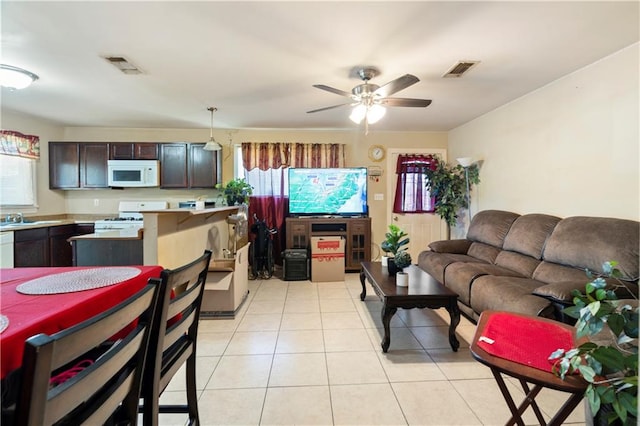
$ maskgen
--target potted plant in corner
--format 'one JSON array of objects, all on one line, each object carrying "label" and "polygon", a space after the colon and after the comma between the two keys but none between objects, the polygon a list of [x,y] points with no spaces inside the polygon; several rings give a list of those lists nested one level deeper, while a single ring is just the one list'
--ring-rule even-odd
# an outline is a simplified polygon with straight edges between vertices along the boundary
[{"label": "potted plant in corner", "polygon": [[[451,228],[456,225],[459,209],[468,208],[466,193],[466,185],[465,168],[460,165],[450,166],[443,161],[436,157],[433,167],[428,168],[424,171],[427,177],[427,188],[435,200],[435,213],[441,217]],[[470,185],[476,185],[480,183],[479,176],[479,170],[477,164],[472,164],[468,169],[468,177]]]},{"label": "potted plant in corner", "polygon": [[387,265],[390,275],[394,275],[397,271],[393,259],[396,253],[407,246],[410,240],[408,236],[401,228],[394,224],[390,224],[388,227],[388,232],[385,233],[385,239],[381,244],[381,249],[387,256]]},{"label": "potted plant in corner", "polygon": [[219,184],[215,187],[220,190],[226,201],[228,206],[234,206],[244,204],[248,204],[249,197],[252,193],[252,187],[246,182],[244,178],[235,178],[226,183],[224,186]]},{"label": "potted plant in corner", "polygon": [[396,277],[396,285],[405,287],[408,286],[408,273],[404,272],[404,268],[410,266],[412,261],[410,254],[404,250],[400,250],[395,254],[394,258],[394,262],[398,270]]},{"label": "potted plant in corner", "polygon": [[560,349],[551,354],[549,360],[556,362],[557,374],[563,379],[568,374],[580,374],[589,384],[585,393],[589,411],[596,425],[603,424],[637,425],[638,359],[638,330],[639,312],[637,300],[629,301],[619,300],[604,278],[609,277],[615,278],[620,287],[626,285],[619,279],[620,273],[616,268],[617,262],[611,261],[603,264],[604,275],[595,277],[591,272],[587,271],[590,282],[586,284],[586,295],[577,290],[572,291],[574,306],[563,309],[566,314],[576,319],[577,337],[588,336],[590,341],[567,351]]}]

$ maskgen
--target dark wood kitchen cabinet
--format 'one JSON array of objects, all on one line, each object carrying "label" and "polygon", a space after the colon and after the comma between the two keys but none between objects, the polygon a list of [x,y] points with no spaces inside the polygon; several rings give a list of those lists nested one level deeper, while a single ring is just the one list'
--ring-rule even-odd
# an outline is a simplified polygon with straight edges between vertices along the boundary
[{"label": "dark wood kitchen cabinet", "polygon": [[73,266],[73,255],[72,246],[68,239],[74,236],[93,233],[94,229],[94,224],[68,224],[62,225],[14,231],[14,267],[52,267]]},{"label": "dark wood kitchen cabinet", "polygon": [[158,160],[158,143],[138,143],[116,142],[114,143],[110,143],[110,150],[109,159],[116,160],[140,159],[149,160]]},{"label": "dark wood kitchen cabinet", "polygon": [[203,148],[205,144],[173,143],[161,144],[160,154],[161,172],[161,188],[214,188],[217,183],[221,181],[221,171],[220,156],[218,152],[212,151],[205,151]]},{"label": "dark wood kitchen cabinet", "polygon": [[49,142],[49,189],[85,189],[108,188],[107,162],[109,154],[109,145],[105,143],[54,142]]},{"label": "dark wood kitchen cabinet", "polygon": [[48,228],[35,228],[37,229],[21,230],[14,231],[14,267],[37,267],[50,266],[49,249],[49,239]]},{"label": "dark wood kitchen cabinet", "polygon": [[213,188],[219,182],[221,182],[221,165],[219,161],[221,151],[207,151],[203,149],[206,144],[195,144],[191,143],[189,147],[189,177],[188,179],[190,188]]}]

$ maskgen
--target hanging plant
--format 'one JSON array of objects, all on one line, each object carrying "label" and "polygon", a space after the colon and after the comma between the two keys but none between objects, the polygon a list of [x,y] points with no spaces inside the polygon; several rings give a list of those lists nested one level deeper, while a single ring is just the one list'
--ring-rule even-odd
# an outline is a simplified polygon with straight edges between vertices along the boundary
[{"label": "hanging plant", "polygon": [[[456,225],[459,209],[468,208],[466,194],[466,189],[465,168],[459,165],[453,166],[448,165],[436,157],[436,161],[433,162],[431,167],[427,168],[425,172],[428,179],[426,186],[435,200],[435,213],[443,219],[451,227]],[[468,167],[469,186],[480,184],[479,174],[479,170],[476,163]]]}]

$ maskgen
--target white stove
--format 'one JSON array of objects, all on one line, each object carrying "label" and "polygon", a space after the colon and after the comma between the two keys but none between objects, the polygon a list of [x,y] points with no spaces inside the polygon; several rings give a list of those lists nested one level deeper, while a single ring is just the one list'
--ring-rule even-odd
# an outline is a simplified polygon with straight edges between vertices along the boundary
[{"label": "white stove", "polygon": [[143,214],[140,212],[148,211],[163,210],[168,208],[168,202],[164,201],[146,201],[142,202],[136,201],[121,201],[119,204],[119,216],[95,221],[94,230],[97,232],[116,230],[131,229],[135,230],[143,228]]}]

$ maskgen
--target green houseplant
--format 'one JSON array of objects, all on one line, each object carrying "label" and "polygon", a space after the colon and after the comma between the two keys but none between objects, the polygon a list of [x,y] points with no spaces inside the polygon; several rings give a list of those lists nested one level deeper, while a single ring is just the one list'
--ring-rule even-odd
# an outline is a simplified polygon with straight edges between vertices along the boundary
[{"label": "green houseplant", "polygon": [[385,234],[385,239],[381,244],[381,248],[388,258],[387,261],[387,267],[390,275],[395,275],[397,268],[394,262],[394,255],[407,246],[410,240],[407,233],[395,224],[389,224],[388,230]]},{"label": "green houseplant", "polygon": [[556,362],[556,372],[562,379],[568,374],[579,374],[589,383],[585,396],[596,425],[600,421],[605,424],[637,425],[638,357],[638,329],[639,313],[637,302],[635,307],[618,299],[614,291],[604,278],[610,277],[615,279],[619,286],[625,286],[619,278],[621,273],[616,268],[617,262],[611,261],[603,264],[604,276],[594,276],[591,272],[587,271],[590,282],[586,284],[586,295],[577,290],[572,291],[574,305],[563,310],[568,315],[577,319],[576,327],[578,337],[589,336],[590,341],[567,351],[560,349],[551,354],[549,359]]},{"label": "green houseplant", "polygon": [[395,255],[397,252],[408,244],[410,240],[407,233],[404,232],[401,228],[394,224],[390,224],[388,227],[388,232],[385,233],[385,240],[381,243],[381,248],[385,253],[389,253]]},{"label": "green houseplant", "polygon": [[226,199],[227,205],[232,206],[243,204],[248,204],[249,197],[252,193],[253,188],[248,184],[244,178],[235,178],[226,183],[224,186],[219,184],[216,186],[221,192]]},{"label": "green houseplant", "polygon": [[394,262],[397,267],[401,270],[411,265],[412,259],[410,253],[404,250],[400,250],[395,254],[394,258]]},{"label": "green houseplant", "polygon": [[[466,193],[466,185],[465,168],[460,165],[451,166],[442,161],[436,156],[432,166],[426,169],[425,173],[427,177],[427,188],[435,199],[435,213],[445,220],[447,224],[451,227],[455,226],[458,216],[457,214],[460,209],[469,207],[467,202]],[[479,176],[479,170],[477,164],[472,164],[468,169],[469,185],[476,185],[480,183]]]}]

